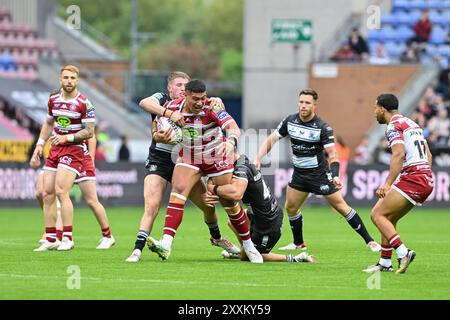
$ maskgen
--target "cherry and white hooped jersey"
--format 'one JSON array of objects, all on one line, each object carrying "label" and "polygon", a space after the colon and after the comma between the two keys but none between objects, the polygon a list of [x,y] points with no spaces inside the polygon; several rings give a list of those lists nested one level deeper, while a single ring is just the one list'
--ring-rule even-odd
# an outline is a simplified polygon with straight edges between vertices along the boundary
[{"label": "cherry and white hooped jersey", "polygon": [[388,125],[386,131],[386,136],[389,146],[390,147],[399,143],[404,144],[405,152],[405,157],[402,169],[402,173],[411,173],[428,172],[431,170],[429,165],[427,152],[426,151],[426,140],[424,137],[422,128],[420,126],[410,119],[401,115],[394,115]]},{"label": "cherry and white hooped jersey", "polygon": [[[47,118],[54,119],[55,123],[54,132],[59,135],[74,134],[83,129],[83,123],[95,122],[95,109],[89,100],[80,93],[75,97],[69,100],[65,100],[61,93],[58,93],[50,96],[48,103],[48,111]],[[78,142],[68,142],[62,145],[81,145],[84,143]]]},{"label": "cherry and white hooped jersey", "polygon": [[[207,99],[203,108],[198,114],[181,113],[184,117],[185,125],[183,128],[183,140],[181,143],[182,148],[185,150],[189,149],[192,155],[197,155],[210,153],[212,150],[225,140],[225,138],[222,131],[228,124],[235,123],[235,120],[228,114],[226,110],[210,106],[210,100]],[[175,111],[181,111],[185,102],[185,98],[182,98],[170,101],[166,103],[165,107]]]}]

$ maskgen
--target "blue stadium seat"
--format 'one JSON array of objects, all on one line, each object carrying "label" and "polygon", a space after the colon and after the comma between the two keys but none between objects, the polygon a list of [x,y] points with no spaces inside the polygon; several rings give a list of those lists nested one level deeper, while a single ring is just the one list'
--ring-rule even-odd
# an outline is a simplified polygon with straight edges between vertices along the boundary
[{"label": "blue stadium seat", "polygon": [[427,54],[432,57],[436,56],[438,53],[438,46],[432,44],[428,44],[426,48],[426,54]]},{"label": "blue stadium seat", "polygon": [[428,55],[422,55],[420,58],[420,63],[423,64],[431,64],[433,61],[433,57],[432,57]]},{"label": "blue stadium seat", "polygon": [[3,54],[1,55],[0,56],[0,65],[1,65],[3,70],[12,71],[12,70],[16,70],[16,64],[10,55]]},{"label": "blue stadium seat", "polygon": [[386,51],[388,55],[389,56],[394,57],[398,57],[405,51],[406,45],[403,43],[398,43],[393,41],[389,41],[384,44],[384,46]]},{"label": "blue stadium seat", "polygon": [[450,9],[450,0],[445,0],[440,2],[442,2],[441,6],[442,4],[442,8],[449,9]]},{"label": "blue stadium seat", "polygon": [[423,9],[427,8],[427,1],[421,0],[410,0],[412,1],[407,1],[407,7],[410,9]]},{"label": "blue stadium seat", "polygon": [[399,41],[406,41],[411,38],[416,34],[414,32],[410,27],[406,26],[400,26],[397,30],[395,39]]},{"label": "blue stadium seat", "polygon": [[396,19],[395,15],[391,14],[385,14],[381,16],[381,23],[384,24],[394,24],[396,23]]},{"label": "blue stadium seat", "polygon": [[428,8],[431,9],[442,9],[443,5],[442,2],[444,1],[440,0],[428,0],[427,5]]},{"label": "blue stadium seat", "polygon": [[409,13],[408,13],[404,11],[398,11],[397,13],[396,11],[394,15],[395,19],[395,23],[398,24],[413,24],[417,21],[411,21],[411,17],[410,17]]},{"label": "blue stadium seat", "polygon": [[378,41],[371,41],[368,43],[369,51],[370,53],[374,53],[375,52]]},{"label": "blue stadium seat", "polygon": [[395,0],[393,4],[393,7],[394,11],[399,9],[404,10],[409,8],[410,2],[411,1],[403,0]]},{"label": "blue stadium seat", "polygon": [[438,47],[438,54],[441,56],[448,58],[450,57],[450,45],[442,45]]},{"label": "blue stadium seat", "polygon": [[438,12],[434,11],[430,11],[429,18],[433,24],[447,25],[447,18],[443,15]]},{"label": "blue stadium seat", "polygon": [[370,41],[381,41],[383,42],[385,38],[384,31],[384,29],[379,29],[381,30],[370,30],[367,35],[367,39]]},{"label": "blue stadium seat", "polygon": [[439,26],[434,26],[432,29],[432,30],[429,41],[432,45],[433,44],[439,45],[444,43],[446,39],[447,33],[448,35],[448,30],[443,28]]}]

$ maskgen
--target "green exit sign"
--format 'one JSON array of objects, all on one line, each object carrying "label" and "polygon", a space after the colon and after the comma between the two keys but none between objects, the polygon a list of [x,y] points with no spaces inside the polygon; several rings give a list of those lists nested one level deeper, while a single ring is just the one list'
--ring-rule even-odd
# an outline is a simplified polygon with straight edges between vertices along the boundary
[{"label": "green exit sign", "polygon": [[312,38],[313,29],[311,20],[295,19],[273,19],[272,22],[272,42],[287,42],[291,43],[306,42],[311,42]]}]

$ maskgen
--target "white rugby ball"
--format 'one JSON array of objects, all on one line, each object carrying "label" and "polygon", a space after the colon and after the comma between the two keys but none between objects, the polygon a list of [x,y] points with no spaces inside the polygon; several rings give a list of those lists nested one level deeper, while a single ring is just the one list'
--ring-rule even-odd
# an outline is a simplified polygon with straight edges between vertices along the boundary
[{"label": "white rugby ball", "polygon": [[182,141],[183,139],[183,133],[182,129],[171,120],[165,117],[159,117],[157,120],[157,129],[160,130],[166,130],[170,128],[172,128],[172,132],[170,136],[170,144],[176,144]]}]

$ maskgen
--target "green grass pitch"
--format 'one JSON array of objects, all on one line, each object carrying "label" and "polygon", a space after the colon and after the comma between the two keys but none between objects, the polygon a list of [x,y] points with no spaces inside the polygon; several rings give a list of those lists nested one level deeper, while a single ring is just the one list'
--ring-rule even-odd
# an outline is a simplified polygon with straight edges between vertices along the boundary
[{"label": "green grass pitch", "polygon": [[[356,233],[348,226],[347,222],[327,207],[320,208],[314,207],[303,209],[305,223],[304,231],[309,253],[317,255],[318,264],[294,263],[267,263],[259,265],[233,260],[224,260],[220,255],[221,249],[210,245],[208,231],[198,210],[188,208],[174,243],[172,254],[168,261],[162,261],[145,247],[141,263],[128,263],[124,260],[132,252],[142,208],[107,208],[113,233],[118,241],[112,249],[103,251],[94,249],[100,237],[98,224],[89,210],[80,208],[75,211],[74,233],[75,249],[69,252],[33,252],[43,230],[42,213],[37,209],[0,209],[0,299],[192,299],[208,300],[245,299],[255,300],[274,299],[292,300],[315,299],[450,299],[450,222],[448,210],[415,208],[399,223],[399,232],[406,245],[417,251],[417,256],[405,275],[383,273],[379,279],[363,273],[362,269],[378,260],[380,254],[370,252]],[[378,234],[369,217],[369,209],[360,209],[359,212],[372,235],[378,240]],[[223,210],[218,210],[221,232],[236,243],[231,231],[226,227],[226,216]],[[283,235],[275,248],[286,244],[292,240],[288,222],[285,216]],[[69,289],[73,275],[70,265],[80,270],[80,289]],[[161,237],[164,214],[162,209],[151,234],[157,238]]]}]

